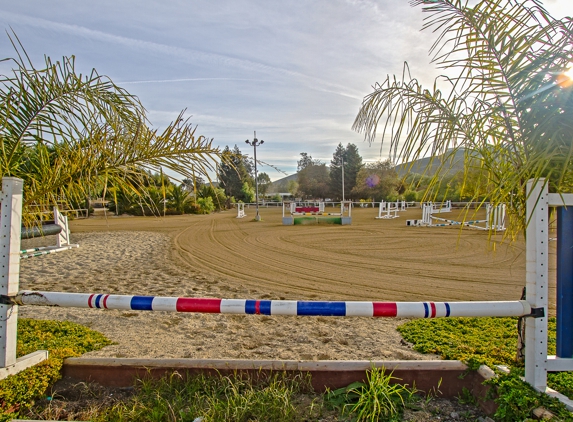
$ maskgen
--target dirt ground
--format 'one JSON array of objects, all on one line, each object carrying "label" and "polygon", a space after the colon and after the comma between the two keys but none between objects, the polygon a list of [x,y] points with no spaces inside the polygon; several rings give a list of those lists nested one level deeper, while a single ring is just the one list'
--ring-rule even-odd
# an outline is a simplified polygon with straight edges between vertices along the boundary
[{"label": "dirt ground", "polygon": [[[283,226],[281,208],[261,208],[262,222],[254,222],[255,209],[249,208],[245,219],[237,219],[234,210],[203,216],[142,217],[112,216],[71,221],[72,240],[80,244],[78,249],[21,261],[21,289],[119,294],[266,299],[402,301],[516,300],[520,298],[525,281],[525,254],[523,241],[496,243],[485,232],[458,227],[406,227],[406,220],[421,218],[421,209],[409,209],[394,220],[376,219],[379,210],[371,208],[353,208],[351,226],[325,224]],[[394,328],[403,321],[393,319],[192,314],[22,307],[19,314],[24,317],[72,320],[101,331],[117,343],[89,355],[116,357],[159,357],[334,360],[428,359],[433,357],[420,355],[401,339]],[[35,239],[23,242],[23,246],[39,244]],[[456,218],[453,212],[445,218]]]}]

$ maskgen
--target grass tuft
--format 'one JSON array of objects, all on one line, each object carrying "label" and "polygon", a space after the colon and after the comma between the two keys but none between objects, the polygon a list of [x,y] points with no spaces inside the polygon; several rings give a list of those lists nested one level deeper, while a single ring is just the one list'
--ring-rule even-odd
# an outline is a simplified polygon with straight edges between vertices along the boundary
[{"label": "grass tuft", "polygon": [[158,380],[149,378],[141,381],[136,389],[137,393],[129,400],[105,410],[92,420],[99,421],[193,421],[199,419],[206,421],[290,421],[311,420],[320,414],[323,406],[318,399],[307,399],[313,395],[309,378],[300,375],[292,376],[277,372],[268,376],[246,377],[238,374],[228,375],[194,375],[186,376],[176,373]]},{"label": "grass tuft", "polygon": [[400,421],[405,407],[418,400],[415,395],[417,391],[415,388],[410,389],[405,385],[394,383],[400,379],[392,376],[392,372],[386,375],[385,368],[372,368],[367,374],[367,383],[355,382],[344,388],[335,390],[327,394],[325,399],[330,407],[341,410],[342,414],[350,417],[356,421]]}]

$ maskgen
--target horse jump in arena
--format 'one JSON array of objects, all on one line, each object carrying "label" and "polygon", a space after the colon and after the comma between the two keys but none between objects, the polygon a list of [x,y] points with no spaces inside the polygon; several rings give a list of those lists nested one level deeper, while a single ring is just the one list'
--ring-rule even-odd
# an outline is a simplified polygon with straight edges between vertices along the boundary
[{"label": "horse jump in arena", "polygon": [[66,216],[59,212],[57,207],[53,207],[54,222],[51,224],[45,224],[40,227],[34,226],[22,230],[21,237],[23,239],[52,235],[57,235],[56,240],[56,245],[44,247],[33,248],[20,251],[20,257],[24,259],[59,252],[79,247],[79,244],[70,244],[70,234],[67,215]]},{"label": "horse jump in arena", "polygon": [[283,207],[282,220],[284,225],[313,224],[318,224],[322,223],[348,225],[351,224],[351,215],[352,201],[342,201],[340,204],[340,212],[325,212],[325,202],[311,203],[303,203],[299,204],[296,202],[283,201]]},{"label": "horse jump in arena", "polygon": [[292,215],[322,215],[325,211],[325,202],[311,203],[306,203],[298,204],[295,202],[290,202],[290,211]]},{"label": "horse jump in arena", "polygon": [[[547,392],[563,401],[572,410],[573,402],[555,392],[547,390],[547,371],[573,371],[573,332],[569,329],[573,324],[573,296],[560,293],[573,290],[573,209],[573,194],[549,194],[546,181],[542,178],[535,186],[531,180],[527,186],[526,216],[528,223],[526,237],[526,300],[505,301],[439,302],[344,302],[279,300],[260,300],[110,295],[97,293],[78,293],[19,291],[19,254],[21,222],[22,183],[20,179],[6,177],[2,180],[0,237],[5,252],[2,257],[0,292],[0,379],[47,359],[47,351],[38,351],[16,359],[16,335],[18,306],[52,306],[109,309],[234,314],[275,315],[433,318],[468,316],[514,316],[525,317],[525,379],[538,391]],[[557,207],[557,356],[548,356],[547,351],[549,252],[549,207]]]},{"label": "horse jump in arena", "polygon": [[[397,213],[400,211],[406,211],[407,207],[406,205],[406,201],[402,201],[390,202],[381,201],[379,207],[379,211],[378,215],[375,219],[389,219],[398,218],[399,216]],[[391,213],[393,212],[395,213],[392,216]],[[386,212],[386,214],[383,213]]]},{"label": "horse jump in arena", "polygon": [[[407,226],[417,226],[440,227],[459,225],[480,230],[505,231],[505,224],[506,204],[493,205],[488,203],[486,205],[486,218],[482,220],[458,221],[435,216],[434,214],[438,214],[451,212],[451,201],[447,201],[444,206],[437,206],[431,202],[422,204],[422,220],[407,220]],[[486,224],[481,226],[477,224]]]},{"label": "horse jump in arena", "polygon": [[246,212],[245,214],[244,206],[245,204],[241,202],[240,202],[236,204],[237,206],[237,217],[235,218],[242,218],[246,217]]}]

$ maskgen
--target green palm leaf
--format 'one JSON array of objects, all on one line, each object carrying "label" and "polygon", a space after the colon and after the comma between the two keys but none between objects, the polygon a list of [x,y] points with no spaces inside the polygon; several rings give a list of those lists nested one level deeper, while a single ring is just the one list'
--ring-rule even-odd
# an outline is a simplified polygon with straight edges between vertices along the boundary
[{"label": "green palm leaf", "polygon": [[10,38],[17,57],[3,60],[12,63],[12,74],[0,76],[0,170],[2,175],[19,177],[25,180],[25,206],[54,203],[64,200],[78,203],[87,197],[110,186],[141,196],[149,173],[166,168],[185,177],[192,176],[191,168],[208,178],[208,172],[214,171],[221,154],[208,138],[196,135],[196,129],[189,120],[183,118],[184,111],[162,132],[149,128],[144,108],[137,98],[94,70],[85,76],[76,72],[74,56],[54,63],[48,56],[42,69],[34,67],[14,33]]},{"label": "green palm leaf", "polygon": [[[411,5],[422,7],[427,16],[422,29],[436,33],[436,40],[431,49],[433,62],[447,74],[438,78],[431,89],[427,89],[410,76],[407,64],[402,78],[389,77],[364,99],[352,128],[363,133],[369,142],[374,142],[379,132],[389,139],[393,161],[411,161],[427,155],[446,154],[442,163],[462,149],[467,156],[464,180],[477,171],[484,175],[479,183],[473,185],[473,195],[476,199],[484,190],[488,190],[488,200],[494,203],[507,202],[512,209],[511,232],[515,233],[525,226],[525,184],[528,179],[547,177],[554,192],[571,190],[573,143],[573,88],[558,85],[562,72],[573,65],[573,22],[571,18],[555,19],[544,9],[540,1],[483,0],[470,7],[467,2],[456,0],[412,0]],[[443,163],[427,192],[428,198],[432,195],[449,168]]]}]

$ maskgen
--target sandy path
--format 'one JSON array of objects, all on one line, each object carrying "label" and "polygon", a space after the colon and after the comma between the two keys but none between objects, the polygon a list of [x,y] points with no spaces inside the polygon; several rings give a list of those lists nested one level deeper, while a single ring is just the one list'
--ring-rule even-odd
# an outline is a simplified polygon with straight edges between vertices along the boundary
[{"label": "sandy path", "polygon": [[[420,210],[410,210],[393,220],[376,220],[377,209],[354,209],[352,225],[282,226],[280,209],[261,209],[262,223],[251,222],[254,210],[247,210],[247,219],[237,219],[232,211],[206,216],[179,216],[162,218],[114,217],[72,221],[72,240],[82,245],[78,249],[21,261],[21,289],[130,294],[258,299],[379,300],[511,300],[519,298],[524,281],[524,247],[522,242],[499,246],[492,252],[487,233],[453,228],[431,228],[405,227],[406,218],[420,218]],[[84,324],[104,333],[118,344],[90,354],[95,356],[283,359],[418,359],[423,358],[403,343],[394,328],[401,322],[391,319],[305,317],[233,316],[22,307],[19,314],[24,317],[70,320]],[[24,248],[39,241],[32,240],[24,243]]]}]

